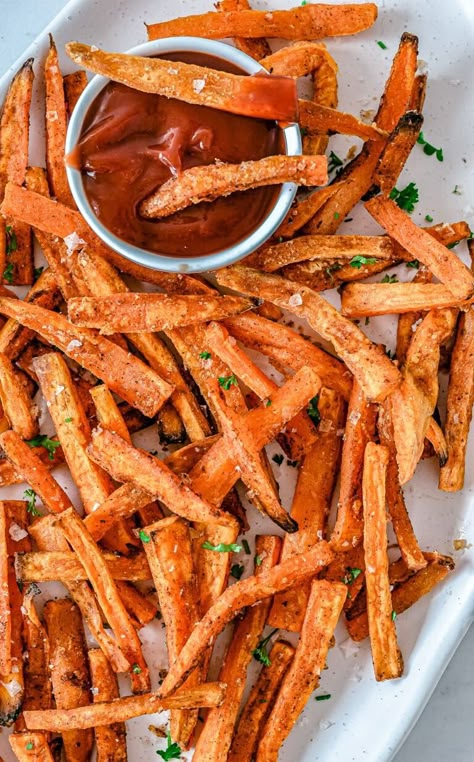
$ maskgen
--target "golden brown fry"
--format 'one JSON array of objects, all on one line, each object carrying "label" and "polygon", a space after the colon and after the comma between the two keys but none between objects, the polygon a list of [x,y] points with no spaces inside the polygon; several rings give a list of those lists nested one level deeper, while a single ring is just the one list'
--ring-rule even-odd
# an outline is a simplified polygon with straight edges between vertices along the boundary
[{"label": "golden brown fry", "polygon": [[49,748],[46,734],[38,732],[28,732],[14,733],[9,736],[9,742],[13,752],[19,762],[54,762],[53,756]]},{"label": "golden brown fry", "polygon": [[349,284],[343,289],[341,302],[342,312],[345,316],[352,318],[363,317],[386,314],[399,314],[442,309],[452,307],[457,307],[467,310],[474,299],[462,300],[455,299],[450,291],[441,283],[409,283],[403,282],[388,284]]},{"label": "golden brown fry", "polygon": [[386,516],[386,495],[385,484],[389,453],[386,447],[369,442],[366,447],[364,460],[363,483],[364,544],[365,564],[365,580],[367,592],[367,606],[373,665],[377,682],[400,677],[403,671],[403,661],[397,643],[395,624],[393,620],[388,571]]},{"label": "golden brown fry", "polygon": [[217,272],[217,278],[219,283],[239,291],[261,296],[299,316],[306,318],[310,324],[322,337],[331,342],[339,355],[356,377],[369,400],[382,401],[400,384],[401,378],[398,370],[377,346],[372,343],[358,327],[346,319],[331,305],[316,293],[303,286],[296,287],[292,282],[272,274],[264,274],[243,266],[234,266]]},{"label": "golden brown fry", "polygon": [[[334,72],[337,73],[337,66],[333,58],[331,57],[323,43],[306,41],[297,41],[274,52],[268,55],[260,61],[261,65],[271,74],[299,78],[315,72],[320,68],[322,64],[328,62],[331,66]],[[326,103],[323,105],[335,107],[336,104]]]},{"label": "golden brown fry", "polygon": [[[338,85],[337,76],[338,68],[336,63],[332,56],[328,53],[323,44],[320,45],[323,55],[319,60],[316,67],[312,73],[313,87],[313,95],[312,100],[318,104],[335,109],[338,105]],[[329,139],[328,135],[305,135],[303,138],[303,149],[304,153],[313,154],[324,154],[327,148]]]},{"label": "golden brown fry", "polygon": [[[398,317],[397,332],[396,355],[400,367],[403,367],[411,340],[418,321],[424,317],[423,311],[400,314]],[[422,265],[413,278],[412,283],[431,283],[433,277],[431,272]]]},{"label": "golden brown fry", "polygon": [[229,195],[234,192],[247,190],[252,188],[291,182],[301,185],[312,186],[324,185],[327,181],[327,159],[322,156],[299,156],[275,155],[252,161],[246,161],[239,164],[219,164],[193,167],[184,171],[176,178],[172,178],[162,185],[158,190],[141,202],[139,209],[141,215],[146,218],[163,218],[191,205],[203,202],[211,202],[220,197]]},{"label": "golden brown fry", "polygon": [[[17,555],[15,567],[18,579],[25,583],[51,581],[70,581],[88,579],[81,563],[72,552],[64,551],[37,551]],[[104,557],[111,574],[115,580],[122,580],[131,582],[148,580],[151,578],[150,571],[146,558],[142,553],[129,558],[111,553],[104,553]]]},{"label": "golden brown fry", "polygon": [[129,54],[111,53],[76,42],[71,42],[65,45],[67,54],[79,66],[141,91],[158,94],[192,103],[246,116],[295,122],[297,112],[296,89],[293,80],[283,77],[243,76],[173,60],[172,62],[160,58],[133,56]]},{"label": "golden brown fry", "polygon": [[[370,125],[361,121],[351,114],[339,111],[312,101],[299,100],[299,122],[302,128],[309,134],[314,136],[323,133],[336,133],[356,136],[362,139],[371,140],[379,140],[387,138],[387,133],[381,130],[375,125]],[[321,185],[324,183],[313,183],[313,185]]]},{"label": "golden brown fry", "polygon": [[[90,703],[90,683],[84,632],[80,612],[72,600],[67,599],[49,600],[45,605],[43,614],[49,640],[50,648],[51,679],[56,706],[60,709],[75,709]],[[91,753],[93,742],[92,732],[87,730],[65,730],[62,734],[65,753],[68,762],[87,762]]]},{"label": "golden brown fry", "polygon": [[[338,190],[338,183],[334,182],[329,185],[319,189],[311,193],[301,200],[296,200],[292,208],[280,227],[275,234],[275,238],[291,239],[294,234],[300,231]],[[326,136],[312,137],[308,135],[308,140],[320,141],[323,138],[327,140]]]},{"label": "golden brown fry", "polygon": [[423,118],[421,114],[414,111],[409,111],[402,116],[394,130],[389,137],[378,163],[373,179],[374,184],[384,193],[389,193],[393,189],[410,153],[416,142],[423,124]]},{"label": "golden brown fry", "polygon": [[[52,708],[53,704],[51,680],[50,675],[50,653],[48,636],[45,629],[38,616],[33,602],[34,592],[27,590],[23,598],[25,652],[24,675],[24,695],[22,705],[22,713],[26,710],[43,710]],[[23,716],[15,723],[15,730],[23,730],[25,726]]]},{"label": "golden brown fry", "polygon": [[[210,710],[206,718],[194,752],[195,762],[210,762],[214,760],[226,759],[230,748],[235,724],[246,683],[247,669],[252,657],[252,652],[257,648],[259,640],[264,628],[271,601],[267,599],[247,610],[244,616],[236,625],[217,679],[227,684],[226,696],[221,706]],[[281,544],[279,537],[259,535],[256,539],[256,556],[262,560],[260,566],[256,566],[255,573],[257,577],[274,567],[278,560]]]},{"label": "golden brown fry", "polygon": [[0,398],[4,414],[9,422],[12,429],[17,432],[22,439],[33,439],[38,433],[37,409],[32,400],[18,373],[6,355],[0,352]]},{"label": "golden brown fry", "polygon": [[46,101],[45,106],[46,164],[51,194],[61,202],[69,206],[75,206],[66,175],[65,162],[65,143],[67,126],[66,103],[62,76],[56,46],[50,34],[50,43],[44,66],[44,76]]},{"label": "golden brown fry", "polygon": [[350,398],[344,436],[340,474],[340,489],[336,521],[331,537],[331,544],[336,551],[342,552],[347,551],[361,542],[363,533],[362,500],[362,486],[361,481],[363,468],[364,454],[367,443],[375,438],[377,414],[376,406],[368,402],[357,381],[354,381],[351,398]]},{"label": "golden brown fry", "polygon": [[73,728],[83,729],[107,725],[113,722],[123,722],[129,719],[146,714],[151,714],[170,709],[192,709],[202,707],[212,707],[220,704],[225,694],[226,685],[218,683],[206,683],[190,691],[181,691],[169,697],[164,698],[158,693],[149,693],[137,696],[127,696],[105,703],[99,703],[82,707],[76,710],[29,711],[25,715],[26,727],[44,729],[62,733],[66,730]]},{"label": "golden brown fry", "polygon": [[[264,37],[251,39],[251,38],[238,37],[234,39],[235,46],[258,61],[271,53],[271,50],[267,41]],[[251,10],[248,0],[221,0],[216,4],[216,9],[223,12]]]},{"label": "golden brown fry", "polygon": [[294,647],[284,640],[278,640],[274,644],[270,652],[271,665],[262,667],[255,684],[244,707],[233,738],[228,758],[229,762],[251,762],[254,755],[261,732],[275,701],[281,683],[290,665],[295,653]]},{"label": "golden brown fry", "polygon": [[70,118],[78,100],[87,84],[87,76],[85,71],[81,70],[77,70],[63,77],[63,82],[65,97],[67,113],[68,118]]},{"label": "golden brown fry", "polygon": [[12,617],[10,597],[10,584],[9,563],[7,543],[8,519],[5,504],[0,501],[0,674],[5,675],[11,673],[12,661],[12,654],[11,650],[12,642]]},{"label": "golden brown fry", "polygon": [[205,14],[177,18],[170,21],[147,25],[148,37],[151,40],[165,37],[191,34],[212,39],[233,36],[256,38],[263,36],[271,38],[296,39],[317,39],[330,36],[354,34],[368,28],[375,22],[377,15],[376,4],[366,3],[365,4],[336,6],[313,4],[284,11],[257,11],[253,10],[223,13],[210,12]]},{"label": "golden brown fry", "polygon": [[311,592],[296,653],[284,677],[277,697],[262,732],[256,756],[256,762],[276,762],[281,745],[296,722],[310,695],[319,683],[319,677],[325,666],[330,645],[347,593],[347,586],[341,583],[331,583],[324,580],[313,580],[311,587]]},{"label": "golden brown fry", "polygon": [[130,293],[116,294],[106,297],[85,297],[73,298],[68,301],[68,317],[75,325],[100,329],[100,333],[106,335],[122,332],[150,332],[170,329],[186,325],[231,317],[252,308],[251,301],[244,298],[228,296],[171,295],[148,293]]},{"label": "golden brown fry", "polygon": [[363,280],[385,270],[392,265],[397,264],[397,260],[372,260],[368,263],[355,266],[349,262],[340,259],[338,260],[306,260],[298,263],[287,265],[282,268],[282,274],[297,283],[301,283],[316,291],[322,291],[338,287],[342,283]]},{"label": "golden brown fry", "polygon": [[150,494],[130,484],[123,484],[114,491],[96,510],[85,517],[84,522],[91,535],[97,542],[102,539],[112,526],[120,519],[127,519],[138,511],[141,516],[150,504],[151,499]]},{"label": "golden brown fry", "polygon": [[[116,677],[101,649],[90,649],[88,653],[94,703],[114,701],[113,700],[119,698],[119,689]],[[126,731],[124,723],[114,722],[109,725],[95,727],[94,732],[97,750],[97,762],[127,762]]]},{"label": "golden brown fry", "polygon": [[131,582],[120,580],[115,580],[116,586],[123,603],[133,622],[136,629],[140,629],[151,622],[156,617],[158,610],[158,606],[156,601],[142,593]]},{"label": "golden brown fry", "polygon": [[313,236],[302,236],[295,239],[266,247],[257,254],[253,266],[268,272],[273,272],[286,265],[305,260],[334,260],[343,261],[358,256],[393,261],[394,252],[392,244],[389,238],[383,236],[337,235],[315,235]]}]

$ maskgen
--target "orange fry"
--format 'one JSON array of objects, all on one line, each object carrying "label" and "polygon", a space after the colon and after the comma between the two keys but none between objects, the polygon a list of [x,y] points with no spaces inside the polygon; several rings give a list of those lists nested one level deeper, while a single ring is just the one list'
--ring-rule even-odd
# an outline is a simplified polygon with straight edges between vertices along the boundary
[{"label": "orange fry", "polygon": [[[119,698],[119,689],[117,679],[101,649],[90,649],[88,653],[94,703],[112,701]],[[98,759],[111,760],[115,762],[127,762],[126,732],[124,723],[114,722],[107,726],[98,726],[94,730]]]},{"label": "orange fry", "polygon": [[[25,583],[64,580],[71,581],[88,578],[80,562],[73,553],[66,551],[37,551],[30,553],[24,553],[16,557],[16,567],[17,578]],[[140,554],[130,558],[112,553],[104,553],[104,558],[114,579],[128,581],[144,581],[150,579],[150,570],[144,554]]]},{"label": "orange fry", "polygon": [[51,192],[59,201],[70,206],[75,206],[66,175],[64,156],[67,124],[65,94],[56,46],[50,34],[50,43],[44,66],[44,77],[46,96],[45,112],[46,120],[45,124],[46,142],[46,164]]},{"label": "orange fry", "polygon": [[8,521],[5,504],[0,501],[0,624],[0,675],[6,675],[11,672],[12,662],[11,644],[12,638],[12,616],[10,600],[10,575],[9,571],[10,567],[8,553],[7,543]]},{"label": "orange fry", "polygon": [[0,398],[4,414],[10,423],[10,427],[20,435],[22,439],[33,439],[38,433],[38,425],[36,409],[26,387],[23,383],[20,376],[7,356],[0,352]]},{"label": "orange fry", "polygon": [[49,748],[46,734],[39,732],[28,732],[15,733],[11,734],[8,739],[13,752],[19,762],[54,762],[54,758]]},{"label": "orange fry", "polygon": [[63,81],[66,105],[68,119],[70,118],[78,100],[87,85],[87,74],[82,70],[78,70],[63,76]]},{"label": "orange fry", "polygon": [[[302,128],[312,135],[323,133],[335,133],[351,135],[367,140],[380,140],[387,137],[387,133],[381,130],[377,126],[364,123],[351,114],[342,112],[332,108],[311,101],[299,100],[299,122]],[[321,183],[314,183],[314,185],[321,185]]]},{"label": "orange fry", "polygon": [[349,284],[343,288],[342,293],[341,308],[344,315],[351,318],[356,318],[388,314],[401,314],[455,307],[466,309],[473,303],[474,299],[462,300],[454,298],[450,290],[440,283],[412,283],[403,282],[381,284],[375,283]]},{"label": "orange fry", "polygon": [[[271,50],[267,41],[265,38],[249,38],[237,37],[233,39],[236,47],[249,55],[257,61],[270,54]],[[251,9],[248,0],[221,0],[216,5],[216,9],[223,12],[249,10]]]}]

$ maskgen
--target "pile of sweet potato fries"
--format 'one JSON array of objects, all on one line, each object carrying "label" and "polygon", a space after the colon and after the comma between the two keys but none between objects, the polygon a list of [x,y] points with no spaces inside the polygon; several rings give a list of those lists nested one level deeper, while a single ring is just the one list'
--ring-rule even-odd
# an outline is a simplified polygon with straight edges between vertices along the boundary
[{"label": "pile of sweet potato fries", "polygon": [[[75,207],[65,174],[64,149],[68,119],[87,81],[83,69],[63,77],[53,39],[40,75],[45,85],[46,168],[29,165],[29,116],[33,85],[33,61],[28,59],[10,84],[0,121],[0,265],[5,286],[0,287],[0,485],[25,484],[24,499],[0,501],[0,723],[14,728],[9,741],[18,760],[53,761],[62,747],[68,762],[88,761],[95,742],[99,760],[127,760],[125,721],[137,716],[170,709],[170,726],[162,759],[173,759],[195,744],[194,761],[273,762],[319,680],[342,612],[352,639],[370,638],[376,680],[394,679],[404,672],[394,620],[442,581],[454,566],[451,557],[421,550],[401,491],[423,457],[439,457],[439,489],[453,492],[463,488],[466,446],[474,396],[474,277],[451,246],[472,236],[464,220],[420,229],[390,195],[422,128],[426,75],[417,73],[417,37],[403,34],[372,125],[337,110],[337,64],[319,40],[327,36],[354,34],[371,26],[377,15],[376,5],[305,5],[279,12],[251,11],[246,0],[223,0],[216,12],[147,26],[150,39],[191,33],[210,38],[234,37],[236,45],[263,63],[270,77],[244,77],[174,62],[172,75],[166,61],[108,53],[73,42],[66,49],[75,62],[135,88],[254,116],[301,120],[304,157],[277,156],[243,164],[188,169],[143,201],[142,214],[156,218],[233,191],[290,180],[309,186],[271,241],[241,264],[216,272],[212,280],[151,271],[120,257],[95,236]],[[140,638],[141,627],[160,629],[166,624],[167,670],[154,691]],[[247,577],[237,555],[247,547],[245,498],[275,523],[275,534],[256,536],[253,574]],[[332,133],[355,135],[366,141],[359,153],[327,184],[325,151]],[[274,440],[298,477],[290,512],[283,508],[265,446]],[[396,358],[366,337],[359,319],[384,314],[399,315]],[[378,236],[338,235],[340,224],[360,200],[386,233]],[[300,76],[312,78],[313,100],[295,101],[290,113],[279,113],[275,87],[291,89]],[[208,680],[208,667],[216,637],[232,622],[234,629],[215,683]],[[416,269],[413,282],[357,282],[404,261]],[[156,425],[167,456],[135,447],[133,433]],[[437,412],[440,359],[450,363],[446,418],[442,425]],[[38,584],[60,580],[68,594],[37,607]],[[58,467],[67,468],[81,500],[76,506],[54,476]],[[263,666],[240,714],[248,667],[254,657]],[[329,351],[294,328],[291,318],[304,319]],[[254,361],[259,355],[282,375],[280,387]],[[341,286],[341,310],[332,306],[321,291]],[[131,695],[119,696],[119,675],[129,675]],[[388,554],[387,521],[392,525],[398,554]],[[267,40],[276,36],[291,42],[273,54]],[[55,428],[52,436],[41,433],[45,409]],[[47,264],[35,269],[33,238]],[[272,111],[260,114],[257,96],[264,93]],[[263,637],[266,625],[279,629],[279,637]],[[23,300],[8,286],[28,286]],[[87,649],[84,626],[97,645]],[[334,521],[328,517],[335,496],[338,508]],[[288,643],[284,631],[300,634]]]}]

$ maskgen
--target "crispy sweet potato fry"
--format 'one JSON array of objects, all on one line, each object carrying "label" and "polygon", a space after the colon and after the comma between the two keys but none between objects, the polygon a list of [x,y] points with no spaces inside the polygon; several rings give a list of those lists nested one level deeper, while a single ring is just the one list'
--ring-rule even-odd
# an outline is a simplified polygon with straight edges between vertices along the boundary
[{"label": "crispy sweet potato fry", "polygon": [[[37,551],[17,555],[15,566],[17,578],[25,583],[51,581],[70,581],[87,579],[87,575],[81,563],[72,552],[65,551]],[[151,576],[149,567],[145,556],[141,554],[129,558],[111,553],[104,553],[104,557],[113,579],[132,582],[149,580]]]},{"label": "crispy sweet potato fry", "polygon": [[228,296],[202,296],[185,295],[181,296],[150,293],[129,293],[104,297],[84,297],[69,299],[68,304],[68,317],[74,323],[81,326],[100,329],[100,333],[106,335],[118,332],[150,332],[170,329],[197,322],[206,322],[231,317],[252,308],[251,301],[244,298]]},{"label": "crispy sweet potato fry", "polygon": [[[296,200],[287,217],[275,233],[276,238],[290,239],[293,235],[301,230],[316,214],[324,205],[338,190],[338,184],[334,182],[329,185],[319,189],[311,193],[301,200]],[[321,140],[321,137],[312,137],[308,136],[308,139],[315,140]],[[322,137],[327,139],[325,135]]]},{"label": "crispy sweet potato fry", "polygon": [[158,606],[156,601],[140,592],[133,584],[127,581],[119,580],[115,580],[116,586],[125,607],[130,616],[135,627],[138,630],[151,622],[156,617],[158,610]]},{"label": "crispy sweet potato fry", "polygon": [[121,722],[145,714],[152,714],[171,709],[192,709],[202,707],[210,707],[219,705],[225,694],[226,686],[220,683],[204,683],[193,690],[176,692],[173,696],[163,697],[158,692],[120,698],[109,702],[95,704],[71,710],[30,711],[25,714],[26,727],[44,729],[62,733],[66,730],[73,728],[82,729],[108,725],[112,722]]},{"label": "crispy sweet potato fry", "polygon": [[366,3],[365,4],[336,6],[313,4],[284,11],[256,11],[252,10],[221,13],[212,12],[204,14],[177,18],[170,21],[147,25],[148,37],[151,40],[165,37],[192,34],[212,39],[233,36],[242,36],[250,38],[269,37],[288,39],[316,39],[331,36],[354,34],[370,27],[378,17],[376,4]]},{"label": "crispy sweet potato fry", "polygon": [[33,439],[38,433],[37,409],[23,384],[19,375],[6,355],[0,352],[0,398],[4,414],[9,422],[12,429],[17,432],[22,439]]},{"label": "crispy sweet potato fry", "polygon": [[91,535],[97,542],[102,539],[107,532],[120,518],[125,519],[138,512],[142,514],[150,504],[150,494],[130,484],[123,484],[114,491],[97,509],[84,518],[84,522]]},{"label": "crispy sweet potato fry", "polygon": [[[403,367],[413,334],[420,319],[423,319],[425,313],[421,312],[415,312],[400,314],[398,318],[397,331],[396,356],[400,367]],[[412,283],[431,283],[433,275],[427,268],[422,265],[413,278]]]},{"label": "crispy sweet potato fry", "polygon": [[[357,118],[351,114],[342,112],[332,108],[311,101],[303,100],[299,100],[299,122],[302,128],[307,131],[310,135],[316,135],[322,133],[335,133],[351,135],[368,140],[379,140],[387,138],[387,133],[375,126],[362,122]],[[314,183],[314,185],[321,185],[324,183]]]},{"label": "crispy sweet potato fry", "polygon": [[140,672],[131,670],[131,681],[134,692],[144,692],[149,686],[149,672],[141,650],[140,641],[131,622],[106,563],[99,549],[85,527],[82,521],[73,509],[68,509],[59,516],[57,520],[67,540],[76,552],[87,574],[89,580],[96,594],[100,606],[119,644],[120,649],[131,666],[137,664]]},{"label": "crispy sweet potato fry", "polygon": [[311,592],[300,638],[294,657],[284,677],[277,697],[262,732],[256,756],[256,762],[276,762],[281,744],[288,735],[313,690],[317,687],[320,675],[325,666],[328,652],[336,625],[338,621],[347,593],[347,586],[341,583],[331,583],[324,580],[313,580],[311,587]]},{"label": "crispy sweet potato fry", "polygon": [[273,272],[286,265],[305,260],[329,260],[334,259],[343,261],[358,256],[370,258],[393,260],[393,247],[389,238],[381,236],[371,236],[349,235],[344,236],[332,235],[316,235],[312,236],[304,236],[266,247],[257,254],[253,266],[268,272]]},{"label": "crispy sweet potato fry", "polygon": [[[94,703],[109,702],[119,698],[119,690],[116,677],[101,649],[90,649],[88,653]],[[114,722],[106,726],[99,726],[94,729],[98,762],[106,762],[110,760],[117,762],[127,762],[126,731],[124,723]]]},{"label": "crispy sweet potato fry", "polygon": [[349,284],[343,288],[341,304],[343,314],[351,318],[371,316],[385,314],[401,314],[455,307],[467,309],[474,300],[470,299],[461,301],[453,297],[452,293],[442,283],[409,283],[404,282],[388,284]]},{"label": "crispy sweet potato fry", "polygon": [[[249,55],[253,58],[258,61],[271,53],[271,50],[267,41],[265,38],[252,38],[237,37],[233,39],[236,47]],[[216,4],[216,9],[223,12],[252,10],[248,0],[222,0]]]},{"label": "crispy sweet potato fry", "polygon": [[277,640],[272,647],[270,654],[270,666],[263,666],[243,710],[234,735],[228,758],[229,762],[251,762],[263,727],[273,706],[282,681],[290,665],[295,653],[294,647],[284,640]]},{"label": "crispy sweet potato fry", "polygon": [[10,735],[9,740],[10,745],[19,762],[54,762],[54,758],[49,748],[46,734],[39,732],[31,732],[27,731]]},{"label": "crispy sweet potato fry", "polygon": [[[269,54],[260,60],[261,65],[271,74],[286,76],[297,78],[312,74],[320,68],[322,63],[329,63],[334,73],[337,73],[337,65],[332,57],[331,57],[323,43],[306,41],[297,41],[274,52]],[[337,104],[326,103],[323,105],[335,107]]]},{"label": "crispy sweet potato fry", "polygon": [[298,315],[306,318],[312,327],[324,338],[332,343],[336,351],[356,377],[369,400],[382,401],[400,384],[401,378],[397,369],[383,353],[362,332],[358,327],[343,317],[336,309],[317,294],[304,286],[295,287],[290,281],[271,274],[264,274],[243,266],[235,266],[218,272],[216,277],[220,284],[243,292],[261,296]]},{"label": "crispy sweet potato fry", "polygon": [[[72,325],[61,315],[31,304],[21,303],[18,307],[15,300],[0,297],[0,311],[39,333],[42,337],[54,344],[72,359],[78,362],[101,379],[115,392],[146,415],[153,416],[172,392],[172,387],[160,378],[156,373],[137,358],[89,329],[79,328]],[[120,369],[120,375],[116,372]]]},{"label": "crispy sweet potato fry", "polygon": [[296,89],[294,81],[285,77],[268,77],[244,76],[177,61],[168,61],[160,58],[133,56],[128,54],[110,53],[76,42],[66,44],[66,52],[75,63],[86,69],[105,76],[141,91],[154,93],[196,104],[216,108],[227,112],[268,119],[295,121],[297,114]]},{"label": "crispy sweet potato fry", "polygon": [[388,198],[377,196],[364,203],[365,207],[378,223],[383,226],[391,236],[416,258],[423,262],[457,299],[466,299],[473,295],[474,288],[474,280],[473,275],[455,253],[444,246],[426,232],[417,226],[406,212],[399,208],[395,202]]},{"label": "crispy sweet potato fry", "polygon": [[385,484],[389,453],[388,448],[369,442],[366,447],[364,460],[363,485],[365,577],[367,593],[367,603],[370,637],[375,676],[377,681],[400,677],[403,671],[403,661],[397,643],[395,624],[393,620],[388,571],[386,516],[386,497]]},{"label": "crispy sweet potato fry", "polygon": [[[51,678],[55,702],[58,709],[75,709],[90,703],[90,683],[84,632],[80,613],[74,602],[67,599],[50,600],[46,603],[43,614],[50,644]],[[92,732],[87,730],[65,730],[62,734],[66,759],[70,762],[87,762],[91,753],[93,741]]]},{"label": "crispy sweet potato fry", "polygon": [[[33,601],[34,593],[27,590],[23,598],[24,622],[24,637],[26,650],[24,668],[24,684],[25,690],[22,705],[22,713],[26,710],[44,710],[52,708],[53,704],[52,689],[50,674],[50,653],[48,636],[45,629],[38,616]],[[19,717],[15,725],[15,730],[23,730],[25,726],[23,717]]]},{"label": "crispy sweet potato fry", "polygon": [[67,113],[68,118],[70,118],[77,102],[87,84],[87,76],[84,70],[78,70],[63,76],[63,82],[65,97]]},{"label": "crispy sweet potato fry", "polygon": [[423,118],[421,114],[414,111],[409,111],[402,116],[388,140],[377,166],[373,179],[375,185],[384,193],[389,193],[395,185],[399,175],[410,153],[416,142],[423,124]]},{"label": "crispy sweet potato fry", "polygon": [[344,436],[340,474],[340,489],[336,521],[331,537],[331,544],[336,551],[343,552],[360,543],[363,535],[362,499],[362,488],[361,481],[365,449],[368,442],[373,440],[376,432],[377,410],[375,406],[368,402],[357,381],[354,381],[351,398],[349,404]]},{"label": "crispy sweet potato fry", "polygon": [[[236,625],[219,674],[219,680],[227,684],[226,696],[221,706],[210,710],[206,718],[194,752],[194,757],[197,762],[225,759],[229,751],[240,704],[244,692],[248,666],[252,658],[252,652],[256,649],[263,630],[271,603],[269,598],[247,610],[244,616]],[[254,569],[257,577],[274,567],[278,560],[281,544],[279,537],[259,535],[256,539],[256,554],[263,562]]]},{"label": "crispy sweet potato fry", "polygon": [[61,202],[69,206],[76,207],[67,181],[64,158],[67,121],[65,95],[62,76],[56,46],[51,34],[49,48],[44,65],[44,75],[46,102],[45,106],[46,162],[49,183],[52,195]]},{"label": "crispy sweet potato fry", "polygon": [[11,673],[12,661],[12,617],[10,597],[10,585],[9,562],[7,544],[8,521],[5,504],[0,501],[0,674],[5,675]]},{"label": "crispy sweet potato fry", "polygon": [[164,697],[168,696],[180,686],[199,661],[203,652],[216,638],[228,622],[232,620],[242,608],[252,605],[292,586],[297,585],[316,575],[320,569],[331,562],[333,555],[328,544],[322,541],[305,553],[295,556],[263,573],[258,577],[254,576],[238,582],[226,590],[195,627],[179,656],[171,666],[167,676],[162,684],[160,693]]},{"label": "crispy sweet potato fry", "polygon": [[227,196],[234,192],[247,190],[252,188],[289,182],[311,186],[324,185],[327,181],[327,157],[317,156],[294,156],[279,155],[266,157],[253,161],[246,161],[239,164],[221,164],[194,167],[185,170],[177,177],[169,180],[140,204],[139,211],[144,218],[163,218],[191,205],[203,202],[211,202],[221,196]]},{"label": "crispy sweet potato fry", "polygon": [[[313,95],[312,100],[318,104],[335,109],[338,105],[338,83],[337,76],[338,68],[334,59],[321,43],[322,55],[312,73],[313,87]],[[321,154],[325,153],[329,140],[329,136],[324,135],[307,135],[303,136],[303,147],[304,153],[313,154]]]}]

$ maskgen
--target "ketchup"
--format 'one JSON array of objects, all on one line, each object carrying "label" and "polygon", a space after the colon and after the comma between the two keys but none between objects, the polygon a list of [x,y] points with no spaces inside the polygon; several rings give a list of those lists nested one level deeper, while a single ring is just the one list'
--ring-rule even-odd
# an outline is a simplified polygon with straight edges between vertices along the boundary
[{"label": "ketchup", "polygon": [[[280,152],[280,131],[274,122],[241,116],[210,108],[135,90],[111,81],[96,98],[88,112],[79,145],[70,158],[82,169],[84,188],[95,213],[104,225],[119,237],[141,248],[170,256],[198,256],[219,251],[241,240],[259,226],[275,201],[278,188],[274,186],[254,189],[190,207],[162,220],[144,220],[137,211],[141,201],[165,182],[189,167],[212,164],[217,160],[230,163],[259,159]],[[233,65],[210,56],[181,53],[166,57],[241,74]]]}]

